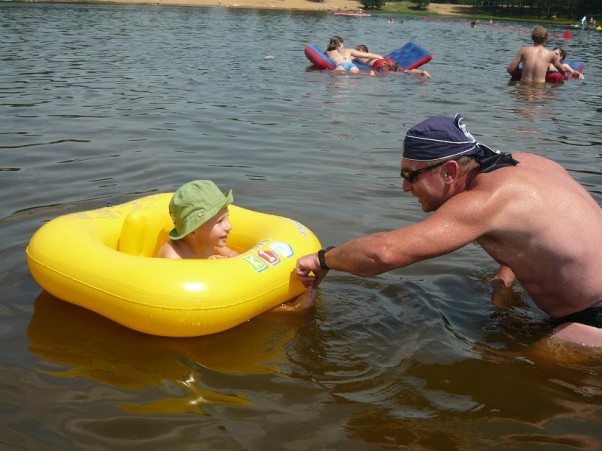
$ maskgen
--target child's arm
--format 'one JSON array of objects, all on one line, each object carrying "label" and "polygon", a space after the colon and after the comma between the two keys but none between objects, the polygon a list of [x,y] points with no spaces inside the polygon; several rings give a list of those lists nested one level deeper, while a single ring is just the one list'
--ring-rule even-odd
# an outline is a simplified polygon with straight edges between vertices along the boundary
[{"label": "child's arm", "polygon": [[239,255],[239,253],[231,249],[226,246],[222,246],[224,247],[215,248],[215,255],[214,255],[208,258],[212,259],[227,258],[234,257]]},{"label": "child's arm", "polygon": [[432,76],[427,71],[418,69],[410,69],[408,70],[404,70],[405,73],[408,73],[420,75],[426,77],[424,78],[429,78]]},{"label": "child's arm", "polygon": [[553,57],[551,63],[558,71],[561,74],[565,76],[565,78],[569,78],[571,73],[567,71],[564,67],[566,65],[563,65],[560,61],[560,57],[556,54],[554,52]]},{"label": "child's arm", "polygon": [[232,249],[231,249],[226,246],[224,246],[224,249],[226,252],[225,256],[228,257],[234,257],[239,255],[240,254]]},{"label": "child's arm", "polygon": [[350,54],[354,57],[358,58],[377,59],[381,59],[385,58],[381,55],[372,53],[363,52],[353,49],[349,49]]},{"label": "child's arm", "polygon": [[566,72],[570,73],[573,77],[574,77],[576,73],[579,79],[584,79],[584,75],[579,72],[574,70],[570,65],[566,64],[562,64],[563,67]]}]

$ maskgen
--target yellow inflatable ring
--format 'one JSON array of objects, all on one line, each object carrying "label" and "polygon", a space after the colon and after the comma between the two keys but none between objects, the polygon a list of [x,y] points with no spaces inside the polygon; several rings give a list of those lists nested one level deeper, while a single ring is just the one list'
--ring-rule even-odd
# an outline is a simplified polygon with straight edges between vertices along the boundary
[{"label": "yellow inflatable ring", "polygon": [[240,252],[238,257],[213,260],[177,260],[152,258],[155,252],[165,241],[173,225],[168,213],[168,203],[173,193],[164,193],[146,197],[123,204],[59,217],[42,226],[33,236],[26,251],[29,270],[41,287],[59,299],[87,308],[129,328],[153,335],[180,337],[208,335],[229,329],[304,293],[306,289],[295,277],[294,268],[298,257],[320,249],[320,242],[307,227],[291,219],[252,211],[233,205],[229,208],[233,228],[228,239],[228,246]]}]

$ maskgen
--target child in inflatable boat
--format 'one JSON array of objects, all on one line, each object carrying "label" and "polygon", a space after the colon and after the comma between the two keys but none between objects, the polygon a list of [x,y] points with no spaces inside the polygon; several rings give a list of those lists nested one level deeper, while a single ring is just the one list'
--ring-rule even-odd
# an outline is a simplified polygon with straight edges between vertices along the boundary
[{"label": "child in inflatable boat", "polygon": [[228,215],[228,205],[232,203],[233,197],[231,190],[226,193],[222,193],[213,181],[207,180],[197,180],[184,185],[176,191],[170,201],[169,212],[175,227],[169,234],[169,239],[159,250],[156,257],[178,259],[210,259],[234,257],[240,254],[226,246],[227,237],[232,228]]},{"label": "child in inflatable boat", "polygon": [[[184,185],[175,192],[169,204],[169,212],[175,227],[169,234],[169,239],[158,251],[156,257],[176,259],[214,259],[234,257],[240,254],[226,246],[227,237],[232,228],[228,215],[228,207],[233,201],[232,189],[223,194],[215,183],[209,180],[197,180]],[[274,308],[273,311],[296,311],[310,308],[313,304],[315,296],[315,291],[311,289],[299,296]]]}]

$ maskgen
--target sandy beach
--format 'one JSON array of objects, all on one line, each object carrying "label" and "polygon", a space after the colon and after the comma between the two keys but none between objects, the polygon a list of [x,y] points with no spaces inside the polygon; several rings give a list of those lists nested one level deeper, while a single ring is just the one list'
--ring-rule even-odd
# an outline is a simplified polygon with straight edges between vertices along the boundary
[{"label": "sandy beach", "polygon": [[[213,7],[267,9],[318,11],[358,11],[361,7],[361,2],[353,0],[326,0],[322,2],[315,2],[307,0],[103,0],[104,3],[143,4],[162,5],[185,6]],[[458,15],[471,7],[466,5],[438,4],[430,3],[428,10],[432,13],[451,15]]]},{"label": "sandy beach", "polygon": [[313,2],[306,0],[111,0],[104,3],[144,4],[186,6],[213,7],[240,8],[263,9],[272,9],[318,11],[343,11],[358,10],[361,6],[360,2],[352,0],[326,0],[321,3]]}]

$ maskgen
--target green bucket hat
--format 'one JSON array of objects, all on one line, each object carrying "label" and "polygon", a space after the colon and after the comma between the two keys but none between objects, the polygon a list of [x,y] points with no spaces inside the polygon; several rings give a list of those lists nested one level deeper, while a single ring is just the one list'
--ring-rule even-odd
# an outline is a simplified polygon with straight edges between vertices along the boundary
[{"label": "green bucket hat", "polygon": [[223,208],[233,202],[232,189],[226,193],[221,192],[214,182],[207,180],[197,180],[184,185],[175,192],[170,201],[169,208],[169,212],[175,227],[169,234],[170,238],[174,240],[179,240],[201,226],[213,217]]}]

